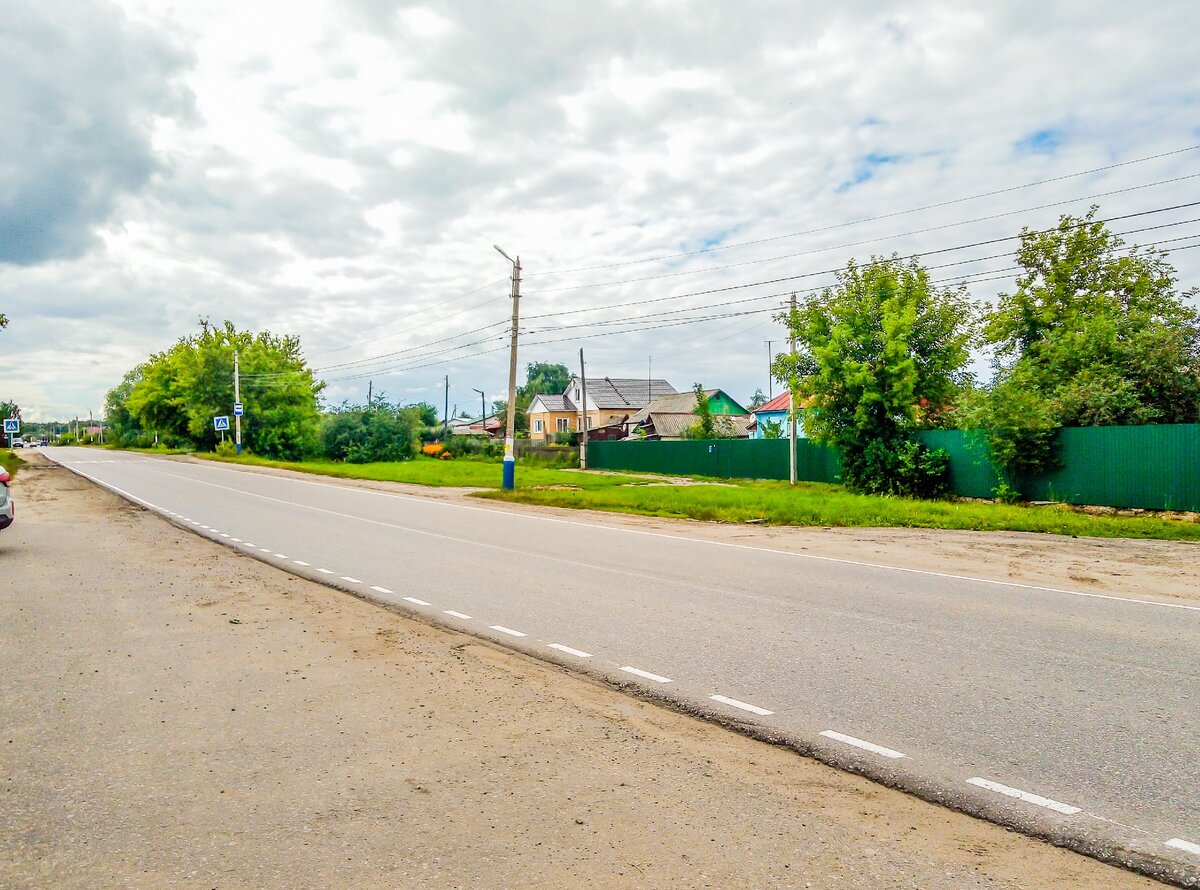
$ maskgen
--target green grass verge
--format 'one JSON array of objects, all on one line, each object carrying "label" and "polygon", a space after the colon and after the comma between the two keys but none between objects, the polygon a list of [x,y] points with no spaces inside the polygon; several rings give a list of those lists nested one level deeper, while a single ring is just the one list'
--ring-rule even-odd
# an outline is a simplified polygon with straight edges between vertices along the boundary
[{"label": "green grass verge", "polygon": [[[332,477],[417,484],[435,487],[500,488],[502,469],[500,461],[460,460],[440,460],[421,456],[409,461],[353,464],[324,461],[287,462],[270,460],[248,455],[237,458],[222,458],[210,453],[195,453],[195,457],[207,460],[254,466],[272,467]],[[632,477],[593,475],[565,469],[557,469],[517,464],[516,479],[518,490],[549,486],[581,486],[589,490],[612,487],[636,481]]]},{"label": "green grass verge", "polygon": [[980,502],[924,501],[850,494],[839,486],[816,483],[800,483],[794,489],[785,482],[734,481],[728,486],[611,486],[581,491],[545,490],[492,491],[477,493],[479,497],[520,503],[710,521],[740,522],[759,520],[771,525],[929,528],[998,531],[1020,531],[1079,536],[1182,540],[1200,540],[1200,523],[1167,520],[1153,516],[1093,516],[1054,506],[1033,507]]},{"label": "green grass verge", "polygon": [[11,450],[0,451],[0,466],[3,466],[11,476],[15,476],[19,470],[26,462],[14,452]]}]

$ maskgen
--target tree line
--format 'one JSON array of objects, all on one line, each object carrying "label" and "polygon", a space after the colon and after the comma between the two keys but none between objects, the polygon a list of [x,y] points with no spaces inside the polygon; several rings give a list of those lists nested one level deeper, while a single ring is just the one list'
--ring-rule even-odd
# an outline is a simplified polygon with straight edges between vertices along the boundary
[{"label": "tree line", "polygon": [[[1063,216],[1051,230],[1022,230],[1015,260],[1021,272],[1014,287],[989,307],[970,300],[965,286],[937,287],[922,264],[895,256],[847,263],[836,284],[780,316],[797,342],[797,354],[777,357],[772,372],[810,406],[803,415],[809,437],[841,450],[844,482],[854,491],[934,497],[948,490],[948,456],[915,440],[916,429],[935,427],[975,430],[1001,481],[997,497],[1019,499],[1021,479],[1056,467],[1056,433],[1065,426],[1200,422],[1200,314],[1186,302],[1198,291],[1178,292],[1175,270],[1161,250],[1129,248],[1097,218],[1095,206],[1084,217]],[[981,384],[967,371],[973,348],[987,350],[993,367],[990,381]]]}]

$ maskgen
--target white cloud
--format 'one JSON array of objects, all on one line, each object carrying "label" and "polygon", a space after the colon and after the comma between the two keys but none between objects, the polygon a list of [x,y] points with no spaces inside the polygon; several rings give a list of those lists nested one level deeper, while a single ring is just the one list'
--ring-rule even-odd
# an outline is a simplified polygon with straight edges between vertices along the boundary
[{"label": "white cloud", "polygon": [[[30,417],[65,417],[95,407],[131,364],[193,331],[200,315],[300,335],[316,367],[326,367],[331,401],[363,395],[369,373],[394,399],[436,399],[443,373],[451,376],[452,400],[470,409],[476,386],[502,394],[507,362],[502,347],[503,326],[464,333],[507,317],[507,265],[490,244],[521,254],[527,272],[523,359],[575,362],[581,344],[595,373],[638,376],[653,353],[654,370],[682,388],[699,379],[743,397],[766,385],[766,340],[783,336],[767,314],[583,340],[604,327],[549,329],[784,292],[787,282],[591,314],[546,315],[814,272],[875,252],[924,250],[1007,235],[1086,208],[1085,196],[1200,172],[1200,151],[909,215],[688,257],[560,275],[546,270],[600,266],[820,229],[1200,143],[1195,100],[1200,78],[1183,35],[1200,25],[1195,4],[1026,3],[968,7],[940,2],[812,4],[386,2],[162,4],[89,0],[71,18],[50,16],[35,0],[0,0],[0,84],[19,85],[21,100],[0,119],[0,232],[21,229],[0,251],[0,308],[6,312],[4,396],[18,399]],[[1199,179],[1100,198],[1105,216],[1183,203]],[[444,360],[445,338],[462,333],[456,360],[394,375],[385,368]],[[1199,249],[1175,256],[1184,284],[1200,281]],[[1070,202],[968,224],[966,220],[1062,201]],[[997,280],[973,288],[984,299],[1006,286]],[[1153,222],[1197,218],[1195,210],[1148,218]],[[1185,224],[1138,240],[1200,231]],[[336,367],[403,349],[389,361]],[[30,225],[33,208],[50,214],[45,225]],[[948,276],[1004,265],[950,268]]]}]

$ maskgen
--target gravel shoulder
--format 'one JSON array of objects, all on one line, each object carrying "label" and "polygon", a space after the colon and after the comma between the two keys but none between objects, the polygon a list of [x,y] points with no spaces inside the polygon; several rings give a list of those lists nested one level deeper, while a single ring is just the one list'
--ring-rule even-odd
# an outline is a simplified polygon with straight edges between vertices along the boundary
[{"label": "gravel shoulder", "polygon": [[38,462],[18,479],[19,522],[0,535],[0,564],[8,581],[0,605],[0,885],[28,887],[356,886],[367,887],[676,887],[949,888],[1152,887],[1154,882],[930,804],[454,632],[436,628],[287,574],[174,527],[67,472]]}]

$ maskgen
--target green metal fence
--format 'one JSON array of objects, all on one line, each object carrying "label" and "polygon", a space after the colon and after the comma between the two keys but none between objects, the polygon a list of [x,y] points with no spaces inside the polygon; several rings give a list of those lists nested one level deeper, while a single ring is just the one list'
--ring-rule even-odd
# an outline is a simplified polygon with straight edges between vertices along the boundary
[{"label": "green metal fence", "polygon": [[[1129,508],[1200,511],[1200,425],[1154,425],[1142,426],[1066,428],[1058,436],[1059,469],[1019,481],[1021,490],[1033,499]],[[736,478],[785,479],[789,478],[787,440],[671,441],[599,442],[588,444],[589,466],[598,469]],[[989,498],[999,481],[989,462],[981,434],[971,431],[933,430],[919,432],[919,438],[931,447],[944,449],[950,456],[952,489],[957,495]],[[835,482],[840,480],[840,463],[836,450],[807,440],[797,441],[797,477],[804,481]]]}]

